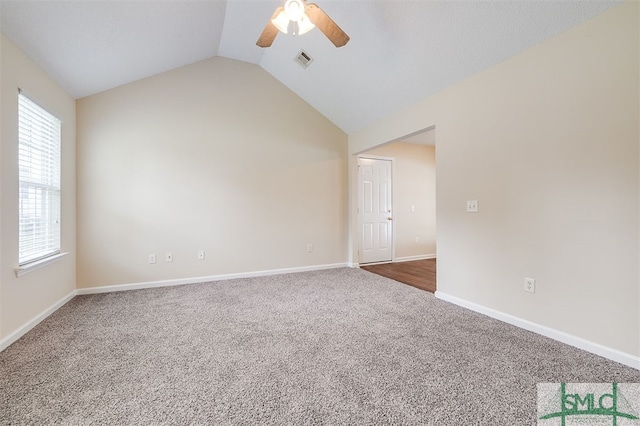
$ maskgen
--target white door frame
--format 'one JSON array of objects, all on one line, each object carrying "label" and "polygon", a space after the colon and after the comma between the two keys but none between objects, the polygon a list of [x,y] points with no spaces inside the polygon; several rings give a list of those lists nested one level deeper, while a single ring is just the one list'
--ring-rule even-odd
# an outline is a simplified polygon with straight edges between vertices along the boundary
[{"label": "white door frame", "polygon": [[[395,219],[394,215],[396,210],[394,192],[394,174],[395,166],[394,168],[395,159],[394,157],[390,157],[374,155],[370,155],[365,153],[356,155],[356,171],[358,166],[358,159],[362,158],[367,159],[391,161],[391,194],[392,216]],[[357,264],[361,264],[361,259],[360,255],[361,251],[361,240],[362,242],[361,234],[362,230],[361,223],[361,216],[359,210],[359,202],[361,194],[361,190],[360,185],[357,185],[356,200],[356,222],[358,231],[357,232]],[[391,251],[391,262],[395,261],[396,222],[394,219],[392,222]],[[389,263],[387,262],[377,262],[380,263]],[[359,176],[359,171],[356,172]],[[376,264],[375,263],[367,263],[369,264]]]}]

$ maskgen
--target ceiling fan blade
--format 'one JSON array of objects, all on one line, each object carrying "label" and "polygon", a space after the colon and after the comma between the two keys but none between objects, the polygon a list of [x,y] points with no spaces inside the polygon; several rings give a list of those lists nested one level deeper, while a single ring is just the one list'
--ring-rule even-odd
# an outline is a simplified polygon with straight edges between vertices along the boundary
[{"label": "ceiling fan blade", "polygon": [[306,6],[305,11],[311,22],[322,31],[332,43],[337,47],[344,46],[350,39],[348,35],[321,9],[315,4],[311,3]]},{"label": "ceiling fan blade", "polygon": [[272,17],[268,22],[258,40],[256,43],[256,45],[263,48],[271,46],[279,31],[272,22],[272,19],[275,19],[284,8],[279,6],[275,11]]}]

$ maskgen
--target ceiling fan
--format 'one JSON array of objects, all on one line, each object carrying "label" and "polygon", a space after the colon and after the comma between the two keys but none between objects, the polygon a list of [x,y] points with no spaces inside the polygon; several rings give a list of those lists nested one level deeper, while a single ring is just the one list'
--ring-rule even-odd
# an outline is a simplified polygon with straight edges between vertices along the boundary
[{"label": "ceiling fan", "polygon": [[309,31],[315,27],[318,27],[336,47],[344,46],[350,39],[348,35],[321,9],[316,4],[312,3],[307,4],[305,0],[287,0],[284,6],[278,7],[264,29],[256,44],[263,48],[271,46],[279,31],[286,34],[301,35]]}]

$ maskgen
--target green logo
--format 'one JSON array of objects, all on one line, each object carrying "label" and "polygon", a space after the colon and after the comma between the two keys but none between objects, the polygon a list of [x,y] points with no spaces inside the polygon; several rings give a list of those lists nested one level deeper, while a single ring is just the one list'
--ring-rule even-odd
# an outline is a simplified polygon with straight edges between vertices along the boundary
[{"label": "green logo", "polygon": [[[640,424],[638,415],[627,396],[631,397],[631,401],[638,404],[640,388],[635,384],[622,384],[625,391],[624,393],[619,383],[606,384],[594,383],[587,383],[569,384],[565,383],[555,384],[538,384],[538,410],[540,425],[560,424],[561,426],[574,425],[609,424],[613,426],[634,425]],[[547,424],[546,420],[556,420]]]}]

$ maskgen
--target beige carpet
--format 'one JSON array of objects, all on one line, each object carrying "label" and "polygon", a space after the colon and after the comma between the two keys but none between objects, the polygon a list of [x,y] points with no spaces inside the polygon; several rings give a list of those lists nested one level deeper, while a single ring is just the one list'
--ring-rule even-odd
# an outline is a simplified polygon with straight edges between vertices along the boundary
[{"label": "beige carpet", "polygon": [[540,382],[640,382],[640,372],[436,299],[432,294],[356,269],[334,270],[76,297],[0,355],[0,424],[271,424],[325,424],[530,425],[536,423],[536,384]]}]

